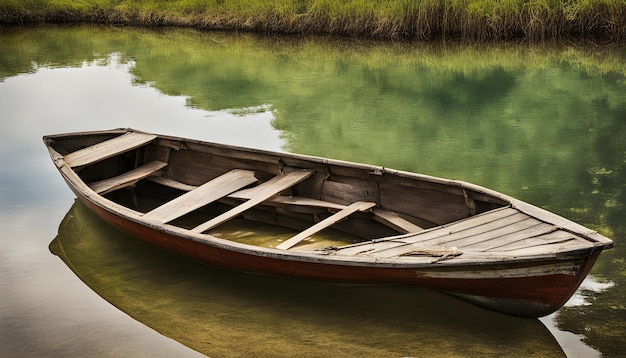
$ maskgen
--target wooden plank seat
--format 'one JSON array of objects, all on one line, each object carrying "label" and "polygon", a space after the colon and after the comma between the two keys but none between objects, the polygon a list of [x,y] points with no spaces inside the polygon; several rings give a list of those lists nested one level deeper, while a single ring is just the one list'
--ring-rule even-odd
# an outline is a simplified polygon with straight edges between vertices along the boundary
[{"label": "wooden plank seat", "polygon": [[[322,200],[301,197],[291,196],[275,196],[266,200],[266,204],[279,205],[294,205],[303,206],[331,211],[344,210],[347,206],[345,205]],[[412,233],[425,230],[423,228],[401,217],[393,211],[377,208],[372,210],[374,219],[387,226],[401,233]],[[190,191],[198,187],[159,176],[151,176],[146,179],[165,186],[184,191]],[[237,191],[226,196],[227,198],[241,200],[250,200],[253,193],[252,188]]]},{"label": "wooden plank seat", "polygon": [[137,148],[150,142],[156,138],[156,135],[132,132],[129,132],[122,135],[73,152],[64,156],[64,160],[69,167],[78,167],[88,165],[114,156],[131,150]]},{"label": "wooden plank seat", "polygon": [[116,190],[134,185],[139,181],[158,172],[168,164],[160,161],[152,161],[120,175],[88,184],[91,189],[97,193],[103,195]]},{"label": "wooden plank seat", "polygon": [[287,250],[316,233],[346,218],[353,213],[357,211],[364,211],[374,207],[377,203],[369,202],[355,202],[336,213],[294,236],[278,245],[276,248],[279,249]]},{"label": "wooden plank seat", "polygon": [[253,188],[246,190],[250,197],[250,199],[226,212],[192,229],[192,232],[201,233],[217,226],[237,216],[247,210],[277,195],[281,192],[299,183],[312,175],[315,171],[307,170],[299,170],[279,175]]},{"label": "wooden plank seat", "polygon": [[[329,209],[340,210],[346,207],[345,205],[330,202],[326,201],[308,198],[291,196],[282,196],[278,195],[267,199],[266,202],[278,205],[294,205],[314,207],[324,209]],[[151,176],[146,179],[168,187],[183,191],[190,191],[196,189],[197,186],[190,185],[174,180],[160,176]],[[249,189],[243,189],[227,195],[227,198],[240,200],[243,201],[250,200],[252,197],[254,192]]]},{"label": "wooden plank seat", "polygon": [[158,207],[143,215],[145,219],[166,223],[211,203],[231,193],[257,181],[254,171],[235,169],[213,179],[202,185]]},{"label": "wooden plank seat", "polygon": [[[401,233],[416,233],[424,230],[425,229],[401,217],[396,213],[392,211],[378,208],[374,208],[371,212],[373,219]],[[268,203],[275,205],[294,205],[303,206],[331,211],[343,210],[347,208],[348,206],[331,202],[309,198],[285,196],[275,196],[275,197],[268,199]],[[228,196],[228,198],[242,199],[247,199],[249,196],[244,193],[237,192]]]}]

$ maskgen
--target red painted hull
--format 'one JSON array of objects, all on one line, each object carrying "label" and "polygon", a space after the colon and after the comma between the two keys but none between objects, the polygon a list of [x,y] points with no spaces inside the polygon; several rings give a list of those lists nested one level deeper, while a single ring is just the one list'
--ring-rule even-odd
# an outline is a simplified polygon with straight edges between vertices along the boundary
[{"label": "red painted hull", "polygon": [[[589,272],[600,252],[614,244],[610,239],[566,219],[502,194],[470,184],[360,164],[282,153],[266,152],[151,134],[132,130],[116,130],[44,137],[54,163],[78,199],[100,217],[118,229],[172,253],[205,264],[239,271],[333,282],[370,284],[395,283],[420,285],[448,293],[497,311],[519,316],[537,317],[549,314],[560,308],[572,295]],[[268,206],[251,215],[255,220],[288,227],[309,227],[293,237],[272,248],[248,245],[219,238],[203,232],[263,203]],[[298,242],[360,210],[373,209],[351,222],[347,232],[361,238],[357,244],[313,249],[289,250]],[[126,207],[127,203],[106,194],[151,178],[158,184],[136,187],[146,191],[145,198],[161,201],[158,208],[143,212]],[[172,221],[218,200],[231,209],[192,229],[176,226]],[[188,192],[168,199],[160,198],[164,189]],[[261,184],[243,189],[258,180]]]},{"label": "red painted hull", "polygon": [[[396,283],[420,285],[451,294],[478,305],[500,312],[523,317],[538,317],[547,315],[559,309],[574,293],[593,265],[600,251],[595,252],[589,257],[566,262],[545,262],[538,265],[564,264],[577,268],[569,274],[559,273],[528,277],[506,277],[504,272],[515,270],[525,270],[530,264],[483,265],[436,269],[437,268],[417,268],[405,267],[401,268],[338,264],[292,260],[260,254],[256,255],[223,248],[183,238],[172,233],[143,225],[128,219],[99,206],[77,191],[80,201],[101,218],[121,231],[150,243],[173,254],[204,264],[238,271],[332,282],[371,284]],[[492,272],[491,277],[481,278],[465,278],[467,272]],[[533,263],[533,268],[539,264]],[[433,278],[433,272],[438,273]]]}]

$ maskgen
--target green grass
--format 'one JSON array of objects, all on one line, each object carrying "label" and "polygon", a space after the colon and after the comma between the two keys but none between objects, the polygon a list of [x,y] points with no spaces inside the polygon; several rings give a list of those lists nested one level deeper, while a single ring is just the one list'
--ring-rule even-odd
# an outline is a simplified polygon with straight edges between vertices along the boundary
[{"label": "green grass", "polygon": [[394,39],[415,39],[426,40],[439,38],[469,40],[499,40],[518,39],[539,40],[573,38],[591,38],[609,42],[623,42],[626,38],[626,0],[0,0],[0,23],[65,22],[91,22],[146,26],[189,26],[197,28],[239,30],[272,33],[323,34]]}]

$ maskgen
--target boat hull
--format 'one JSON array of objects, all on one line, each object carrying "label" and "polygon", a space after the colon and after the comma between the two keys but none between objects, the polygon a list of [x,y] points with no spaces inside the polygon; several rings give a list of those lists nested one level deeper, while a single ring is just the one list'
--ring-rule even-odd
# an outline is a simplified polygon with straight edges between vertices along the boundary
[{"label": "boat hull", "polygon": [[[540,317],[556,311],[573,295],[603,249],[613,247],[610,239],[559,216],[488,189],[466,183],[360,164],[292,154],[268,152],[151,134],[128,129],[44,137],[54,163],[79,200],[98,216],[116,228],[176,255],[205,264],[245,272],[350,284],[414,284],[448,293],[487,308],[516,316]],[[303,231],[273,247],[262,247],[219,238],[207,232],[221,223],[239,216],[248,209],[249,219]],[[296,247],[301,241],[334,224],[361,241],[350,245]],[[194,213],[202,220],[210,219],[191,229],[175,220]],[[130,188],[129,200],[122,200],[116,195],[121,188]],[[138,198],[153,200],[141,209]]]},{"label": "boat hull", "polygon": [[389,267],[374,265],[359,265],[340,263],[287,260],[283,257],[251,254],[181,238],[180,236],[157,227],[151,227],[129,219],[98,205],[88,197],[75,190],[80,201],[99,217],[122,232],[138,238],[175,255],[207,265],[243,272],[306,279],[333,283],[356,284],[411,284],[423,286],[453,295],[464,300],[495,311],[522,317],[539,317],[547,315],[559,309],[573,294],[593,265],[600,251],[592,252],[589,257],[558,261],[549,261],[539,264],[535,262],[494,265],[463,266],[436,268],[430,267]]}]

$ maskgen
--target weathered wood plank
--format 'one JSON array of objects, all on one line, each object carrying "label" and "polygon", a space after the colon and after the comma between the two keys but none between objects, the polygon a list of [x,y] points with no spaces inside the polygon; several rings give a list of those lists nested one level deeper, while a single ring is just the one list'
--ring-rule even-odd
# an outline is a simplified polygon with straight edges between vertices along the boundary
[{"label": "weathered wood plank", "polygon": [[558,230],[558,228],[552,225],[538,221],[539,224],[509,234],[505,237],[497,238],[494,240],[486,240],[481,242],[471,243],[463,246],[464,248],[479,251],[489,251],[497,247],[496,251],[502,251],[498,248],[501,248],[511,244],[519,243],[520,247],[524,247],[524,242],[530,238],[540,237],[544,235],[552,233]]},{"label": "weathered wood plank", "polygon": [[[306,206],[325,209],[340,210],[344,209],[347,206],[343,205],[321,200],[306,198],[297,197],[281,196],[276,196],[269,199],[270,202],[280,205],[291,205]],[[237,195],[236,193],[234,194],[228,197],[233,197]],[[239,200],[242,197],[238,197]]]},{"label": "weathered wood plank", "polygon": [[390,246],[394,246],[395,243],[389,241],[379,242],[370,241],[366,243],[359,244],[349,245],[345,247],[339,247],[336,253],[337,255],[350,256],[358,255],[362,254],[366,254],[376,249],[380,248],[384,245]]},{"label": "weathered wood plank", "polygon": [[498,221],[507,219],[512,216],[517,216],[512,220],[517,221],[523,218],[517,210],[509,208],[503,208],[464,219],[435,229],[429,230],[423,233],[418,233],[414,235],[404,238],[403,241],[414,243],[434,240],[442,238],[446,241],[462,237],[466,237],[469,235],[468,230],[485,231],[489,229],[490,225],[499,226]]},{"label": "weathered wood plank", "polygon": [[159,161],[152,161],[125,173],[114,177],[88,184],[89,187],[97,193],[102,194],[102,195],[125,187],[132,186],[140,180],[152,175],[167,165],[167,163]]},{"label": "weathered wood plank", "polygon": [[164,223],[168,222],[215,201],[233,192],[257,181],[253,171],[234,169],[202,185],[197,188],[178,197],[154,209],[143,216],[146,219],[153,220]]},{"label": "weathered wood plank", "polygon": [[396,213],[392,211],[381,209],[373,209],[374,219],[399,231],[405,233],[419,232],[424,230],[423,228],[401,217]]},{"label": "weathered wood plank", "polygon": [[591,249],[593,246],[589,241],[582,239],[577,239],[572,235],[570,240],[563,240],[559,242],[551,242],[553,243],[538,245],[504,252],[508,255],[514,256],[537,255],[556,254],[573,250]]},{"label": "weathered wood plank", "polygon": [[[290,196],[276,196],[266,200],[277,205],[288,205],[307,206],[315,208],[338,210],[345,209],[346,205],[320,200],[302,197]],[[149,176],[146,179],[168,187],[184,191],[190,191],[196,189],[197,186],[185,184],[175,180],[159,176]],[[251,188],[237,191],[228,195],[227,198],[242,200],[250,200],[253,196],[254,192]]]},{"label": "weathered wood plank", "polygon": [[[532,236],[528,236],[520,240],[514,240],[499,246],[483,250],[489,252],[505,252],[529,248],[534,246],[555,244],[569,241],[577,239],[577,237],[566,231],[558,230],[558,228],[550,225],[548,225],[554,229],[550,232],[549,232]],[[587,243],[586,239],[579,238],[578,239]]]},{"label": "weathered wood plank", "polygon": [[440,246],[465,248],[474,244],[495,240],[499,238],[503,240],[507,239],[508,235],[530,228],[537,226],[538,221],[528,218],[515,222],[510,221],[520,219],[516,216],[510,216],[510,217],[474,228],[452,235],[434,240],[409,244],[395,248],[375,251],[371,253],[378,257],[390,257],[406,255],[410,251],[415,250],[421,246],[435,247]]},{"label": "weathered wood plank", "polygon": [[157,137],[156,135],[133,132],[130,132],[114,138],[82,149],[69,154],[64,157],[66,164],[71,167],[78,167],[94,163],[134,149],[152,141]]},{"label": "weathered wood plank", "polygon": [[[423,231],[424,228],[405,219],[394,212],[389,210],[379,209],[375,209],[371,211],[375,220],[401,233],[413,233]],[[307,206],[313,208],[335,210],[341,210],[347,207],[346,205],[335,203],[328,201],[301,197],[281,196],[276,196],[266,200],[273,205],[288,205]],[[147,179],[172,188],[185,191],[194,190],[196,186],[185,184],[171,179],[155,176]],[[242,200],[248,200],[253,197],[257,187],[236,191],[228,195],[227,198]],[[402,245],[402,242],[395,242],[390,246]],[[515,210],[509,209],[511,213],[515,213]]]},{"label": "weathered wood plank", "polygon": [[[291,196],[276,196],[267,200],[277,205],[288,205],[309,206],[315,208],[341,210],[347,206],[344,205],[315,199]],[[191,191],[197,188],[197,186],[185,184],[175,180],[159,176],[148,176],[146,179],[168,187],[184,191]],[[248,189],[243,189],[230,194],[226,197],[233,199],[244,200],[251,200],[253,192]]]},{"label": "weathered wood plank", "polygon": [[[373,250],[370,254],[377,255],[384,251],[397,249],[400,254],[403,250],[401,247],[409,244],[420,243],[431,246],[439,244],[448,244],[452,241],[473,236],[502,226],[502,220],[506,220],[507,223],[516,222],[527,217],[513,209],[506,209],[499,209],[492,212],[479,215],[445,226],[401,238],[394,239],[395,245],[386,245],[379,249]],[[386,257],[397,256],[393,251],[388,254],[381,254]]]},{"label": "weathered wood plank", "polygon": [[489,242],[502,242],[507,240],[511,237],[516,237],[517,234],[541,226],[541,222],[535,219],[520,213],[520,214],[477,228],[466,231],[467,237],[452,238],[449,240],[439,240],[431,241],[431,243],[438,243],[442,242],[459,247],[464,247]]},{"label": "weathered wood plank", "polygon": [[253,191],[247,191],[252,194],[250,200],[247,201],[220,215],[192,229],[192,232],[201,233],[221,224],[237,216],[243,212],[257,205],[304,180],[313,174],[313,171],[304,170],[300,171],[294,171],[283,175],[279,175],[255,187]]},{"label": "weathered wood plank", "polygon": [[[380,200],[381,206],[398,213],[410,215],[418,212],[420,217],[436,225],[440,225],[465,218],[469,216],[469,212],[467,208],[465,199],[460,190],[458,195],[445,191],[433,190],[405,185],[395,185],[386,181],[379,182]],[[408,196],[412,200],[405,200]]]},{"label": "weathered wood plank", "polygon": [[198,188],[198,186],[190,185],[174,180],[160,176],[150,176],[145,179],[171,188],[177,189],[183,191],[190,191],[194,190]]},{"label": "weathered wood plank", "polygon": [[278,245],[276,248],[286,250],[292,247],[301,241],[326,228],[344,219],[356,211],[362,211],[367,210],[376,205],[376,203],[370,202],[355,202],[344,209],[325,219],[319,222],[307,229]]},{"label": "weathered wood plank", "polygon": [[320,199],[327,201],[348,205],[357,201],[379,202],[378,189],[377,183],[370,180],[350,178],[336,176],[332,176],[322,182],[320,194]]},{"label": "weathered wood plank", "polygon": [[399,238],[394,238],[390,244],[381,245],[373,251],[380,251],[413,243],[423,242],[440,238],[447,238],[451,235],[457,234],[466,230],[473,228],[517,214],[518,210],[507,208],[502,208],[472,217],[447,225],[431,229],[411,235]]}]

